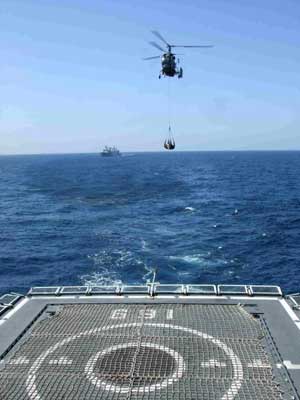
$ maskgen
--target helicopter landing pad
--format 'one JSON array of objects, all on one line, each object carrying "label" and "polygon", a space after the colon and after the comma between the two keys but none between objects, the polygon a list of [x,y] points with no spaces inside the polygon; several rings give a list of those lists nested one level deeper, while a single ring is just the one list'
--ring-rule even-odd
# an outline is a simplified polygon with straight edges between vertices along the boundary
[{"label": "helicopter landing pad", "polygon": [[152,304],[113,304],[85,303],[47,304],[37,319],[5,356],[0,373],[0,398],[4,400],[39,400],[124,399],[233,400],[269,400],[288,399],[293,391],[292,383],[282,374],[283,369],[278,367],[278,356],[272,347],[270,333],[258,314],[249,313],[245,307],[227,302],[195,304],[157,303],[153,300]]}]

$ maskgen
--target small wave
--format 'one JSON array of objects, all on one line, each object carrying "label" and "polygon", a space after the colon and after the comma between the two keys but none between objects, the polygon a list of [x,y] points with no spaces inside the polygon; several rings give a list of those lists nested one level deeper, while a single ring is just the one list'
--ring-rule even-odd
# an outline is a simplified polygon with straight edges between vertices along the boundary
[{"label": "small wave", "polygon": [[85,275],[80,278],[82,279],[80,279],[84,286],[113,286],[120,285],[122,284],[122,280],[118,279],[115,275],[115,273],[108,270],[107,271],[95,272],[94,272],[90,275]]},{"label": "small wave", "polygon": [[190,276],[194,276],[193,275],[191,271],[177,271],[177,275],[180,277],[185,278]]},{"label": "small wave", "polygon": [[163,225],[164,226],[159,226],[155,228],[154,227],[154,232],[160,235],[167,236],[165,235],[176,236],[177,234],[177,233],[175,229],[170,229],[170,228]]},{"label": "small wave", "polygon": [[94,271],[81,277],[80,280],[86,285],[111,285],[113,284],[122,283],[122,278],[129,280],[128,276],[124,277],[123,275],[127,274],[128,269],[137,266],[141,269],[144,267],[144,263],[142,259],[136,256],[134,252],[127,250],[117,249],[109,251],[104,250],[88,256],[88,259],[92,261],[94,265],[93,267]]},{"label": "small wave", "polygon": [[144,266],[144,268],[147,272],[143,275],[142,280],[142,281],[147,282],[153,281],[152,280],[154,271],[153,268],[150,268],[146,266]]},{"label": "small wave", "polygon": [[186,211],[190,211],[191,212],[195,211],[195,208],[193,207],[185,207],[184,210]]},{"label": "small wave", "polygon": [[197,264],[201,263],[205,261],[205,259],[204,255],[200,254],[194,254],[194,255],[176,256],[169,256],[169,259],[177,261],[183,261],[187,263],[193,264],[197,263]]},{"label": "small wave", "polygon": [[212,256],[211,252],[206,252],[208,253],[201,253],[188,255],[178,256],[169,256],[169,259],[173,261],[182,262],[187,263],[185,264],[196,265],[206,267],[214,267],[223,266],[229,263],[225,260],[223,258],[215,257]]},{"label": "small wave", "polygon": [[146,251],[144,250],[148,250],[148,243],[143,239],[141,240],[141,244],[142,250]]},{"label": "small wave", "polygon": [[109,265],[111,267],[120,268],[131,263],[135,263],[139,264],[143,262],[136,258],[132,251],[126,250],[119,250],[115,250],[109,251],[104,250],[100,252],[93,255],[88,256],[88,258],[93,260],[95,266],[100,267],[105,267]]},{"label": "small wave", "polygon": [[167,214],[169,215],[181,213],[193,212],[197,211],[195,210],[197,209],[191,206],[178,205],[178,206],[173,207],[167,206],[169,207],[162,207],[160,211],[165,215]]}]

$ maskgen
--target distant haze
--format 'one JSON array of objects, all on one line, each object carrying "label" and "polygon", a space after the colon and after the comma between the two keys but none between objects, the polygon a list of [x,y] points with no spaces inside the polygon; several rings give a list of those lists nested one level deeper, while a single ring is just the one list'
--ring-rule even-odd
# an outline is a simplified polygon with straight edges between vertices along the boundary
[{"label": "distant haze", "polygon": [[[170,116],[178,150],[197,150],[300,149],[300,52],[299,48],[300,26],[300,2],[296,0],[255,0],[251,1],[203,0],[168,1],[114,0],[1,0],[0,33],[0,154],[97,152],[105,145],[116,145],[122,151],[160,151],[168,128],[168,89],[171,97]],[[147,43],[152,38],[151,29],[157,29],[171,42],[177,44],[215,44],[213,49],[182,49],[181,64],[184,70],[183,79],[158,79],[160,60],[142,61],[142,57],[157,55],[158,51]]]}]

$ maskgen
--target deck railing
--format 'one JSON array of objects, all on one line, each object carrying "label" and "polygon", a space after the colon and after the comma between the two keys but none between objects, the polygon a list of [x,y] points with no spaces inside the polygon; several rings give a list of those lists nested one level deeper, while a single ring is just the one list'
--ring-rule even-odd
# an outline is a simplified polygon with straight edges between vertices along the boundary
[{"label": "deck railing", "polygon": [[151,296],[166,295],[170,294],[186,296],[193,295],[204,295],[225,296],[230,295],[253,296],[283,296],[282,290],[279,286],[267,285],[233,285],[193,284],[161,284],[157,282],[155,282],[142,285],[114,285],[106,286],[102,285],[94,286],[73,286],[39,287],[33,287],[28,291],[28,296],[53,295],[57,296],[66,295],[85,295],[89,296],[96,295],[147,295]]}]

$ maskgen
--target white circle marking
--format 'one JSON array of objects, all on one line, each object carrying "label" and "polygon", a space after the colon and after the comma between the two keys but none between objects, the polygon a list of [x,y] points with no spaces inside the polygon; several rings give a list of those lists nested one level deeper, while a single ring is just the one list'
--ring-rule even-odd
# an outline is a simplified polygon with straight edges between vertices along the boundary
[{"label": "white circle marking", "polygon": [[[128,393],[131,389],[131,392],[138,393],[143,393],[153,391],[157,389],[162,389],[176,381],[181,378],[185,369],[184,361],[182,356],[174,350],[167,347],[151,343],[144,343],[146,342],[139,343],[134,342],[121,345],[116,345],[106,349],[99,352],[95,355],[91,357],[86,366],[85,372],[89,380],[96,386],[106,390],[110,390],[119,393]],[[160,383],[142,387],[138,388],[131,388],[131,386],[121,386],[112,384],[98,378],[96,374],[93,371],[95,365],[98,359],[98,358],[110,353],[115,350],[138,346],[142,347],[155,349],[163,351],[171,356],[175,359],[176,363],[176,369],[172,376],[164,380]]]},{"label": "white circle marking", "polygon": [[167,328],[187,332],[210,341],[217,346],[222,349],[229,358],[232,364],[234,376],[232,384],[226,393],[222,396],[221,400],[233,400],[237,394],[242,384],[243,378],[243,369],[241,361],[233,351],[225,344],[219,340],[205,333],[189,328],[175,325],[159,323],[124,323],[126,324],[113,325],[89,330],[62,340],[49,348],[40,355],[33,364],[28,373],[26,384],[27,393],[31,400],[42,400],[42,398],[38,392],[36,384],[36,374],[41,365],[48,355],[52,354],[54,352],[59,348],[72,341],[82,337],[97,333],[98,332],[122,328],[148,326],[152,327]]}]

